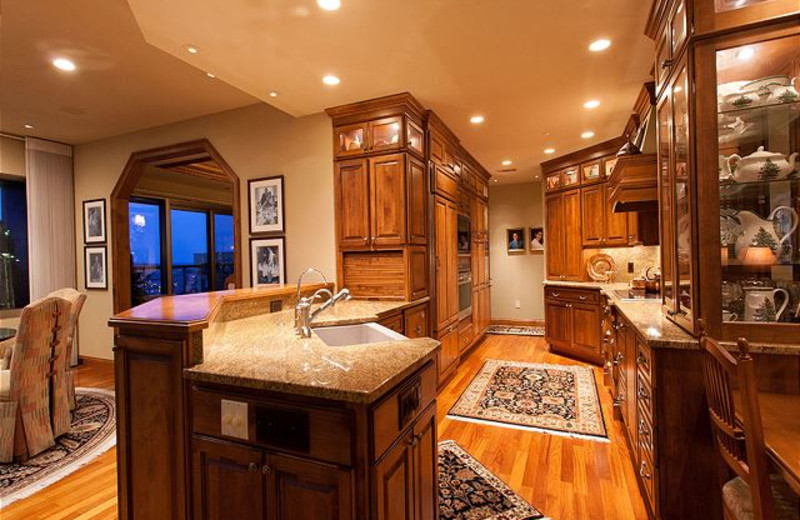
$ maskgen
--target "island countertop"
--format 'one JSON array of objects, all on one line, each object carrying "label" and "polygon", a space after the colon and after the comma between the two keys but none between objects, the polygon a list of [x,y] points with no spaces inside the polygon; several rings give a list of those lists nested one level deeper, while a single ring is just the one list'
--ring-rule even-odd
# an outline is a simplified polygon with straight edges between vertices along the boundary
[{"label": "island countertop", "polygon": [[[423,338],[341,347],[329,347],[315,335],[307,339],[299,337],[294,330],[294,310],[285,311],[214,323],[204,334],[204,358],[202,363],[184,370],[184,377],[196,381],[229,385],[327,399],[366,404],[376,401],[395,385],[434,358],[439,347],[439,342],[430,338]],[[361,300],[350,300],[322,312],[314,322],[314,327],[374,322],[381,318],[425,301],[409,302],[396,302]]]}]

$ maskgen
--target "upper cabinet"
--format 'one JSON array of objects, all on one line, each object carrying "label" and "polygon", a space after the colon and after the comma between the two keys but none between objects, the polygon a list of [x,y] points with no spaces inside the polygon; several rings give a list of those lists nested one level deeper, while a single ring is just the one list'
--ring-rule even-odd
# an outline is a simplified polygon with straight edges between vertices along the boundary
[{"label": "upper cabinet", "polygon": [[337,158],[356,156],[371,153],[381,153],[400,149],[406,146],[410,149],[422,155],[424,149],[422,135],[411,130],[413,123],[409,121],[407,132],[403,132],[405,118],[401,116],[394,116],[353,124],[337,126],[334,131],[335,149]]},{"label": "upper cabinet", "polygon": [[[666,314],[690,332],[699,333],[701,318],[708,333],[731,342],[742,336],[756,342],[799,342],[800,322],[800,91],[800,40],[800,3],[777,0],[694,0],[694,11],[687,13],[687,31],[674,16],[682,9],[679,2],[658,2],[655,9],[664,12],[657,30],[648,33],[657,38],[657,66],[668,44],[667,67],[655,67],[660,85],[657,104],[660,226],[661,234],[663,303]],[[695,39],[702,32],[708,37]]]}]

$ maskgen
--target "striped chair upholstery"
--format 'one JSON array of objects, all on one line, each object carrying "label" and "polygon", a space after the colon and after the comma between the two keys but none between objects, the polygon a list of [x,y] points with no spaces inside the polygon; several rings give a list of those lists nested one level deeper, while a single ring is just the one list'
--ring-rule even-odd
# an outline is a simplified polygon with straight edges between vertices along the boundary
[{"label": "striped chair upholstery", "polygon": [[46,298],[31,304],[23,309],[9,369],[0,371],[0,462],[10,462],[15,457],[23,461],[54,445],[54,437],[50,411],[50,392],[53,352],[58,350],[59,343],[65,345],[71,303],[61,298]]},{"label": "striped chair upholstery", "polygon": [[[68,327],[66,348],[63,356],[57,360],[58,367],[54,375],[54,393],[59,394],[65,390],[71,412],[75,409],[75,381],[74,372],[70,364],[77,334],[77,330],[80,314],[86,299],[86,294],[71,288],[66,288],[50,293],[47,297],[58,297],[68,300],[71,304],[70,317]],[[63,414],[58,407],[54,412],[60,418]],[[55,400],[56,404],[61,402],[61,398],[59,395]],[[62,365],[64,377],[60,376]]]}]

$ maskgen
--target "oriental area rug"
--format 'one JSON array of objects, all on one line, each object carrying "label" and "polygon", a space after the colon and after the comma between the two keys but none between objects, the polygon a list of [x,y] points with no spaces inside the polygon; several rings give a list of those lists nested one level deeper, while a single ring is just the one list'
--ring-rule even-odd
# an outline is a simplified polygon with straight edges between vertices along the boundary
[{"label": "oriental area rug", "polygon": [[591,368],[576,366],[524,363],[496,360],[487,360],[484,365],[450,411],[448,418],[526,430],[609,442],[595,379]]},{"label": "oriental area rug", "polygon": [[0,464],[0,508],[4,508],[16,501],[29,496],[81,468],[115,445],[116,441],[116,413],[114,392],[106,390],[90,388],[77,388],[76,393],[76,409],[73,413],[70,431],[57,439],[54,446],[22,463]]},{"label": "oriental area rug", "polygon": [[530,520],[543,518],[542,514],[519,496],[506,484],[471,456],[453,441],[441,441],[439,445],[438,467],[439,471],[439,508],[441,520]]},{"label": "oriental area rug", "polygon": [[487,330],[487,334],[498,335],[534,336],[545,336],[545,331],[544,327],[534,326],[495,325],[491,325]]}]

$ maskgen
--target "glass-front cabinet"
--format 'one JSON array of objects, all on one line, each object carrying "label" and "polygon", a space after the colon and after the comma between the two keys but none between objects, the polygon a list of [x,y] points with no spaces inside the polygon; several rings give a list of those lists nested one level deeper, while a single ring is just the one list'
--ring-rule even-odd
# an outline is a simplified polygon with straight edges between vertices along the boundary
[{"label": "glass-front cabinet", "polygon": [[657,109],[663,306],[666,314],[689,332],[699,333],[701,328],[717,338],[733,341],[742,336],[754,342],[800,343],[800,115],[800,3],[777,0],[696,0],[690,4],[680,0],[657,2],[654,12],[662,18],[647,33],[656,41],[655,70],[659,85]]}]

